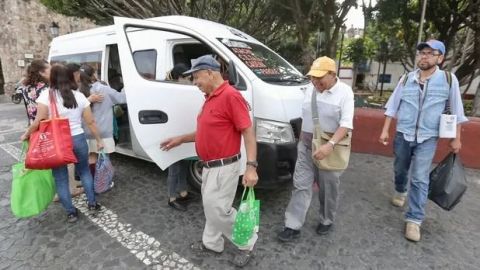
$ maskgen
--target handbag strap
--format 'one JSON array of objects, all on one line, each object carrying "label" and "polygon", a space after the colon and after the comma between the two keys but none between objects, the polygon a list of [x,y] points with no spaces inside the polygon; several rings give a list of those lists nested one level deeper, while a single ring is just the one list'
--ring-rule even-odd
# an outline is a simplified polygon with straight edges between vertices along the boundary
[{"label": "handbag strap", "polygon": [[49,94],[50,103],[50,107],[52,112],[51,118],[59,118],[59,116],[57,107],[56,102],[56,94],[54,90],[52,89],[50,89]]},{"label": "handbag strap", "polygon": [[314,126],[320,130],[320,133],[323,133],[323,131],[321,128],[319,121],[318,111],[317,104],[316,100],[317,92],[315,88],[313,88],[311,99],[311,102],[312,118]]}]

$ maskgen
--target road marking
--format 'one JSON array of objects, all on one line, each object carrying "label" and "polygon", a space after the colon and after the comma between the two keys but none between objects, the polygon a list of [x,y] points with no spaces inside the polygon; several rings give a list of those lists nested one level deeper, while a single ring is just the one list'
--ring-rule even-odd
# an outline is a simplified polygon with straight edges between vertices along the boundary
[{"label": "road marking", "polygon": [[[85,203],[86,197],[84,193],[83,195],[72,199],[74,205],[93,223],[99,227],[109,235],[116,240],[138,259],[146,265],[150,266],[154,269],[164,269],[201,270],[199,268],[175,252],[163,250],[161,248],[161,243],[153,237],[141,231],[135,230],[131,224],[123,223],[118,220],[118,215],[111,210],[103,206],[101,211],[95,215],[89,213],[88,209]],[[0,147],[17,160],[20,160],[21,149],[9,144],[1,144]]]},{"label": "road marking", "polygon": [[1,144],[0,147],[1,148],[6,152],[11,155],[14,159],[19,160],[20,158],[21,153],[21,149],[12,145],[13,144]]}]

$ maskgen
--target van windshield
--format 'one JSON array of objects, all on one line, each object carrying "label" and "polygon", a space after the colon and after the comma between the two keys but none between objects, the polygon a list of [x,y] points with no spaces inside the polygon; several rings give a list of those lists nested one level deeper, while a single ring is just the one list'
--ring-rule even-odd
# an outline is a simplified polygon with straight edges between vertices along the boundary
[{"label": "van windshield", "polygon": [[259,44],[223,38],[218,38],[218,40],[228,48],[248,67],[261,79],[266,82],[280,84],[301,84],[308,83],[308,80],[296,69],[269,49]]}]

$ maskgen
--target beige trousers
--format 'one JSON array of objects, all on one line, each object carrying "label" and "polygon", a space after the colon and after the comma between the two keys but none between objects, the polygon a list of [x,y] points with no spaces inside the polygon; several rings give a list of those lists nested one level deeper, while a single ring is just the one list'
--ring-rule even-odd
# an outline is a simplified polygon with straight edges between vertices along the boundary
[{"label": "beige trousers", "polygon": [[[202,175],[202,188],[201,188],[204,211],[206,219],[205,227],[203,233],[202,239],[204,246],[219,253],[224,250],[224,239],[222,235],[226,237],[228,240],[232,241],[232,231],[237,211],[232,206],[236,192],[240,173],[239,170],[240,163],[238,161],[231,164],[224,166],[212,168],[203,168]],[[256,233],[250,241],[247,246],[237,247],[242,250],[252,250],[258,237]]]}]

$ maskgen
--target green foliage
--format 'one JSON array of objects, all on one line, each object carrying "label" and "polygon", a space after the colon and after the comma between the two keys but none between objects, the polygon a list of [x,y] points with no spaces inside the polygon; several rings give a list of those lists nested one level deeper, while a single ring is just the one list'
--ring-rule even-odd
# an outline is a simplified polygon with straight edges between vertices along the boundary
[{"label": "green foliage", "polygon": [[355,64],[363,63],[374,56],[377,49],[377,47],[373,40],[367,37],[368,38],[358,38],[350,40],[345,46],[344,55],[342,60],[346,60]]}]

